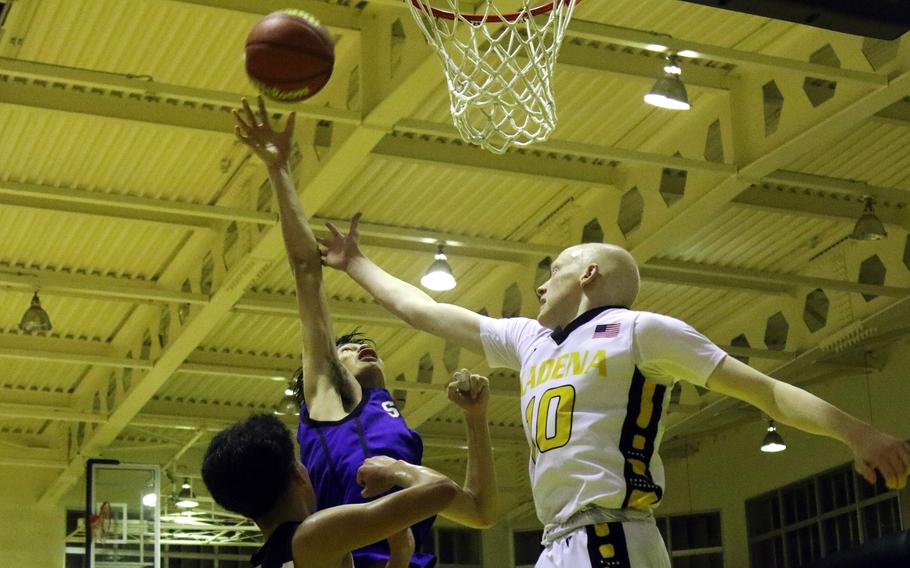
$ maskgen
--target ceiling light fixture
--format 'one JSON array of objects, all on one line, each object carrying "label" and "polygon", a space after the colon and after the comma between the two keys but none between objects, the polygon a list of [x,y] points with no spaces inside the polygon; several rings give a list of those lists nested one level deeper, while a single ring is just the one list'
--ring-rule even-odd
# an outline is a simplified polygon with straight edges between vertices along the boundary
[{"label": "ceiling light fixture", "polygon": [[42,308],[37,290],[32,297],[31,304],[24,313],[19,324],[19,328],[25,332],[48,331],[52,330],[52,325],[49,316],[46,311]]},{"label": "ceiling light fixture", "polygon": [[857,240],[880,240],[887,237],[887,233],[882,222],[877,217],[874,210],[875,200],[872,196],[868,196],[864,200],[865,204],[863,213],[857,221],[854,228],[851,238]]},{"label": "ceiling light fixture", "polygon": [[177,500],[175,504],[178,508],[187,509],[198,507],[198,501],[196,501],[190,484],[187,478],[185,478],[180,490],[177,495]]},{"label": "ceiling light fixture", "polygon": [[681,79],[682,71],[676,54],[669,54],[667,58],[667,62],[664,68],[664,75],[658,79],[649,91],[644,97],[645,102],[654,106],[674,110],[687,110],[691,108],[684,83]]},{"label": "ceiling light fixture", "polygon": [[456,285],[456,281],[451,268],[444,253],[444,244],[437,244],[437,251],[435,255],[435,259],[428,268],[421,280],[421,285],[428,289],[436,291],[445,291],[453,289]]},{"label": "ceiling light fixture", "polygon": [[299,415],[300,411],[300,407],[294,395],[293,383],[289,383],[285,390],[282,398],[273,410],[273,413],[278,416],[293,415]]},{"label": "ceiling light fixture", "polygon": [[147,507],[157,507],[158,495],[155,486],[154,479],[150,479],[146,484],[141,500],[142,504]]},{"label": "ceiling light fixture", "polygon": [[773,420],[769,420],[769,423],[766,436],[764,437],[761,448],[761,452],[774,453],[784,451],[787,447],[780,434],[777,432],[775,424]]}]

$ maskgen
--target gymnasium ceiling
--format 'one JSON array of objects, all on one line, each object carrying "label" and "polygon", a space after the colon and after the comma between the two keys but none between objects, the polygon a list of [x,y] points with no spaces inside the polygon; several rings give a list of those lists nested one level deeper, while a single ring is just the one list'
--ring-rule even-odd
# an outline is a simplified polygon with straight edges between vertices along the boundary
[{"label": "gymnasium ceiling", "polygon": [[[681,317],[752,364],[788,380],[838,381],[863,372],[873,354],[904,336],[910,271],[908,199],[910,182],[910,44],[871,40],[669,0],[586,0],[579,5],[555,73],[560,126],[547,142],[498,157],[462,144],[450,123],[444,79],[438,63],[399,0],[350,3],[309,0],[20,0],[8,3],[0,47],[0,464],[57,471],[41,502],[55,504],[80,484],[86,458],[100,456],[166,465],[181,476],[198,474],[199,457],[214,430],[253,411],[269,411],[278,401],[301,352],[293,291],[264,170],[232,136],[229,110],[253,91],[243,73],[242,48],[246,32],[264,13],[291,6],[312,12],[328,26],[336,42],[336,72],[326,90],[302,105],[270,105],[277,115],[299,112],[297,175],[305,206],[317,228],[362,210],[364,248],[379,264],[415,284],[430,261],[437,241],[444,241],[459,286],[437,298],[491,314],[535,315],[534,286],[550,257],[583,239],[615,242],[630,249],[642,265],[644,283],[637,307]],[[376,341],[408,421],[425,435],[428,463],[460,477],[464,454],[459,414],[446,401],[443,386],[455,366],[489,372],[481,358],[410,330],[394,320],[342,274],[324,275],[337,333],[359,325]],[[512,520],[529,517],[526,457],[514,376],[496,371],[490,416],[505,509]],[[744,422],[760,427],[761,415],[685,386],[675,391],[666,442],[668,460],[694,450],[698,438]],[[661,55],[645,48],[652,43],[697,53],[682,62],[693,110],[676,113],[643,104],[642,97],[662,70]],[[868,194],[890,235],[877,243],[848,240]],[[17,325],[36,288],[54,326],[50,333],[23,333]]]}]

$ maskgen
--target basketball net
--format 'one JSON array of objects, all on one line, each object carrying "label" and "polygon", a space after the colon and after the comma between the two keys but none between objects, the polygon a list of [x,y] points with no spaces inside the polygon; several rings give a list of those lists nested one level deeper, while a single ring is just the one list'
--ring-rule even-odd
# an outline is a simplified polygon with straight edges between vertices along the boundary
[{"label": "basketball net", "polygon": [[[575,5],[575,0],[557,0],[535,8],[530,5],[532,0],[522,0],[522,9],[513,13],[503,13],[494,4],[494,0],[481,0],[481,10],[475,14],[462,14],[457,0],[406,0],[419,27],[442,60],[450,94],[451,110],[455,126],[464,140],[498,154],[504,153],[512,146],[523,146],[546,140],[557,126],[556,106],[552,89],[552,78],[558,53]],[[444,9],[432,7],[430,1],[443,5]]]},{"label": "basketball net", "polygon": [[90,524],[90,529],[92,533],[92,540],[102,544],[110,533],[111,527],[111,520],[112,514],[110,505],[107,501],[101,504],[98,514],[94,514],[89,516]]}]

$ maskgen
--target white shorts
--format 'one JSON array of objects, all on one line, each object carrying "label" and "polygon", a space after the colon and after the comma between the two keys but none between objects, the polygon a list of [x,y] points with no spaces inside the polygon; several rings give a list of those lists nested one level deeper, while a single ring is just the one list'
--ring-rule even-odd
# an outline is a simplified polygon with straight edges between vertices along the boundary
[{"label": "white shorts", "polygon": [[670,568],[671,564],[667,551],[656,524],[652,521],[611,522],[585,526],[577,529],[546,547],[537,561],[535,568]]}]

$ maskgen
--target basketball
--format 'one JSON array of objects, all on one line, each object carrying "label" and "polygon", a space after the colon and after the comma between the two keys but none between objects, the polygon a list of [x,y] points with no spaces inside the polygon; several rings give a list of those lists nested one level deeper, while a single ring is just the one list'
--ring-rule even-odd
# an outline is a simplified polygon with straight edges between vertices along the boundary
[{"label": "basketball", "polygon": [[304,100],[318,93],[325,85],[331,76],[334,63],[334,45],[326,29],[311,15],[303,11],[289,9],[269,14],[253,27],[246,40],[245,53],[245,68],[251,81],[263,95],[278,101],[291,102]]}]

